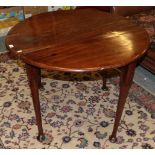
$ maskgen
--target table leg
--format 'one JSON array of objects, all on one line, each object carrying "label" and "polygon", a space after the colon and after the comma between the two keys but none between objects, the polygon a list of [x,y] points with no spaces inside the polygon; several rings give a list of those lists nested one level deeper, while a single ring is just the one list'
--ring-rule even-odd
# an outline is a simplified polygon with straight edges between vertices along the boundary
[{"label": "table leg", "polygon": [[117,131],[120,121],[124,107],[129,90],[131,86],[134,74],[134,73],[136,66],[136,62],[134,62],[128,65],[123,68],[122,67],[120,78],[120,90],[119,99],[118,103],[117,108],[115,119],[115,121],[112,134],[109,138],[110,141],[114,143],[115,142],[117,141],[116,135]]},{"label": "table leg", "polygon": [[38,133],[39,131],[37,139],[40,141],[43,141],[45,138],[43,131],[42,124],[41,112],[40,107],[39,94],[39,90],[38,90],[40,82],[40,76],[39,78],[40,69],[31,65],[26,64],[26,69],[29,81],[29,83],[31,91],[33,103],[36,117],[36,121],[38,128]]},{"label": "table leg", "polygon": [[108,87],[106,86],[107,78],[107,71],[101,71],[99,72],[102,77],[103,84],[102,87],[103,92],[104,91],[108,91]]},{"label": "table leg", "polygon": [[37,75],[38,87],[41,88],[41,69],[37,69]]}]

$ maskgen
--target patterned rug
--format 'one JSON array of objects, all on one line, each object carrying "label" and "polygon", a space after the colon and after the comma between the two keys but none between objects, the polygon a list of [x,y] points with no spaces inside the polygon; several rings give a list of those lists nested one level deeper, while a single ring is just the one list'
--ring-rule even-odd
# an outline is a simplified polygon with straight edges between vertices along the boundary
[{"label": "patterned rug", "polygon": [[76,74],[63,73],[42,71],[42,87],[40,90],[40,98],[44,132],[46,136],[46,140],[42,143],[38,142],[36,138],[37,134],[37,129],[34,111],[26,74],[22,62],[14,60],[10,60],[6,55],[1,55],[0,58],[1,61],[0,66],[0,148],[68,148],[72,149],[75,148],[100,148],[104,149],[121,148],[155,148],[155,120],[151,118],[150,112],[152,112],[153,102],[155,103],[155,98],[139,86],[135,84],[133,84],[125,106],[118,132],[118,139],[117,143],[111,143],[108,139],[112,131],[119,92],[118,83],[118,78],[116,77],[109,79],[107,84],[109,91],[101,91],[102,80],[98,73]]}]

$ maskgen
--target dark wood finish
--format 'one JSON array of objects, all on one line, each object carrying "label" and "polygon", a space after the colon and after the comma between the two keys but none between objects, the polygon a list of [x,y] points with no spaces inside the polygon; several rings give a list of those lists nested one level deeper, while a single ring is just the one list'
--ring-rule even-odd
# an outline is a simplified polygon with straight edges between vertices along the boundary
[{"label": "dark wood finish", "polygon": [[108,91],[108,88],[106,84],[107,80],[107,71],[101,71],[99,72],[102,77],[102,81],[103,81],[102,87],[101,87],[103,91]]},{"label": "dark wood finish", "polygon": [[110,12],[111,10],[111,6],[77,6],[76,9],[91,9],[89,8],[94,9],[95,9],[107,12]]},{"label": "dark wood finish", "polygon": [[140,62],[141,66],[142,66],[153,73],[154,75],[155,73],[155,50],[151,49],[147,52],[147,54],[144,58],[142,62],[141,60],[141,64]]},{"label": "dark wood finish", "polygon": [[[35,66],[52,70],[69,71],[77,72],[86,71],[96,71],[105,69],[110,68],[114,68],[122,66],[127,64],[136,59],[144,54],[149,42],[147,34],[142,28],[136,26],[126,19],[122,17],[116,15],[112,15],[96,10],[84,9],[80,10],[52,12],[40,14],[26,20],[16,25],[8,34],[6,40],[6,44],[9,50],[16,55],[19,54],[24,61]],[[9,48],[8,45],[10,44],[14,45],[14,48]],[[22,50],[22,54],[17,52],[18,50]]]},{"label": "dark wood finish", "polygon": [[[140,13],[140,12],[147,11],[154,9],[155,9],[155,6],[112,6],[114,7],[110,7],[112,8],[110,9],[112,13],[123,16],[129,16]],[[140,65],[142,66],[154,74],[155,74],[155,49],[153,48],[154,49],[149,49],[143,60],[144,61],[141,61]]]},{"label": "dark wood finish", "polygon": [[[40,68],[51,70],[74,72],[83,72],[94,71],[105,72],[109,69],[114,69],[118,68],[122,71],[120,83],[120,95],[116,115],[116,119],[111,139],[116,139],[116,133],[122,113],[126,98],[131,84],[136,62],[146,51],[149,45],[149,39],[147,34],[144,29],[136,26],[123,17],[106,13],[93,9],[81,9],[83,10],[60,11],[41,14],[32,17],[16,25],[8,34],[6,38],[6,45],[12,55],[19,57],[26,63],[27,73],[29,78],[35,112],[37,120],[39,135],[39,140],[44,140],[42,125],[38,90],[40,83]],[[103,77],[103,86],[106,82],[105,77],[106,73]],[[12,47],[8,45],[14,45]]]},{"label": "dark wood finish", "polygon": [[41,69],[39,67],[37,70],[37,75],[38,87],[41,88]]},{"label": "dark wood finish", "polygon": [[121,118],[125,103],[129,90],[131,86],[134,74],[134,73],[136,66],[136,62],[133,62],[128,65],[122,68],[121,67],[120,83],[120,92],[118,104],[115,118],[115,121],[112,134],[110,137],[111,142],[116,142],[117,140],[116,135],[119,124]]},{"label": "dark wood finish", "polygon": [[34,108],[36,117],[36,122],[38,127],[39,135],[40,136],[44,135],[43,132],[42,124],[41,113],[40,107],[39,94],[38,90],[39,88],[39,84],[41,83],[37,82],[39,81],[37,80],[41,78],[37,76],[40,74],[38,74],[40,71],[40,69],[31,65],[27,64],[26,65],[26,69],[28,77],[29,83],[31,90],[32,97],[33,101]]}]

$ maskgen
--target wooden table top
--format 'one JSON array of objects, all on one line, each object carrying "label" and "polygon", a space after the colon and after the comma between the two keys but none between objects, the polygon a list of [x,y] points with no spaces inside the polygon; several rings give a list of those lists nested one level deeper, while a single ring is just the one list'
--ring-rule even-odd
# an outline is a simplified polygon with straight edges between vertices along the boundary
[{"label": "wooden table top", "polygon": [[65,71],[77,72],[88,71],[96,71],[105,69],[121,67],[137,59],[143,55],[148,48],[149,44],[149,38],[145,30],[135,25],[128,20],[123,17],[118,16],[99,11],[94,9],[84,9],[80,10],[62,11],[53,12],[49,12],[33,16],[34,17],[29,18],[24,21],[19,23],[10,30],[6,38],[6,45],[10,52],[14,55],[20,55],[21,59],[25,62],[32,65],[36,66],[40,68],[44,68],[52,70]]}]

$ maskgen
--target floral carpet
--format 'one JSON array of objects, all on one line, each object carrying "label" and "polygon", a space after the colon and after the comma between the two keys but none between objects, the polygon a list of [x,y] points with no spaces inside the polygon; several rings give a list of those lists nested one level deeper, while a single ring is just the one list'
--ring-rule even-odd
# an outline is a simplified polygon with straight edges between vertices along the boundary
[{"label": "floral carpet", "polygon": [[1,55],[0,72],[0,148],[51,148],[49,149],[66,148],[74,149],[83,148],[109,149],[120,148],[155,148],[155,119],[151,118],[151,114],[146,105],[151,105],[155,100],[155,98],[148,93],[139,86],[135,84],[133,84],[127,100],[118,131],[118,141],[115,143],[111,143],[108,139],[112,131],[119,92],[118,84],[118,78],[110,78],[107,83],[109,90],[104,92],[101,88],[102,84],[101,76],[97,73],[77,74],[62,73],[42,71],[42,86],[39,92],[40,94],[41,107],[43,126],[46,137],[45,141],[42,143],[38,142],[36,138],[37,134],[37,129],[34,111],[28,83],[23,63],[15,60],[11,60],[5,55]]}]

